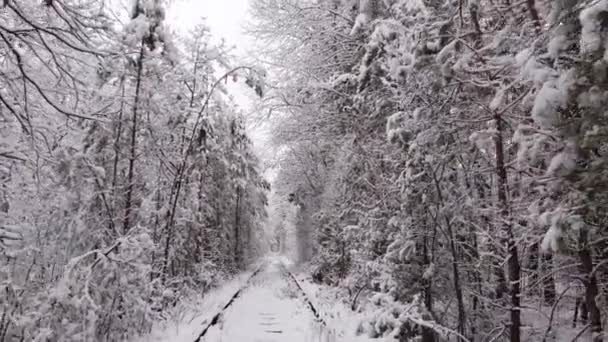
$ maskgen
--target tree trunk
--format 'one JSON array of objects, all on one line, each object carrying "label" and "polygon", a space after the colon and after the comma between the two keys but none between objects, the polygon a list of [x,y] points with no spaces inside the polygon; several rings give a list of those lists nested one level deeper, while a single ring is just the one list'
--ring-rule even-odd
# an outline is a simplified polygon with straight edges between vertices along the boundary
[{"label": "tree trunk", "polygon": [[510,313],[511,324],[509,328],[511,342],[521,342],[520,331],[521,324],[520,309],[520,296],[521,292],[520,285],[520,273],[521,273],[519,261],[518,251],[513,233],[513,226],[508,222],[509,218],[509,209],[507,195],[507,176],[503,146],[502,127],[503,123],[500,115],[496,114],[494,118],[497,131],[495,138],[496,170],[498,178],[497,187],[497,193],[499,204],[501,208],[500,215],[505,224],[503,229],[506,236],[506,242],[508,254],[507,264],[510,289],[511,306]]},{"label": "tree trunk", "polygon": [[199,221],[198,219],[199,228],[198,226],[199,232],[197,240],[197,248],[201,257],[204,257],[204,251],[208,249],[206,226],[206,218],[204,215],[203,205],[204,193],[204,185],[203,187],[204,175],[201,169],[199,177],[198,202],[198,213]]},{"label": "tree trunk", "polygon": [[[480,310],[479,299],[480,296],[483,296],[482,275],[480,269],[474,266],[471,272],[471,277],[476,289],[477,293],[471,296],[472,308],[472,316],[470,328],[471,332],[471,336],[470,340],[474,341],[474,340],[478,333],[477,328],[477,319]],[[472,241],[471,258],[468,262],[472,265],[478,265],[480,262],[480,258],[478,238],[475,229],[471,224],[469,234],[469,241]]]},{"label": "tree trunk", "polygon": [[[458,333],[461,335],[458,337],[458,341],[462,341],[465,334],[466,316],[463,299],[463,293],[461,285],[460,273],[458,265],[458,255],[454,239],[454,234],[450,218],[444,215],[444,220],[449,241],[449,246],[452,259],[451,261],[454,289],[456,295],[458,311]],[[443,207],[444,201],[439,181],[434,171],[433,170],[432,175],[436,190],[439,202]],[[437,212],[439,216],[439,206]]]},{"label": "tree trunk", "polygon": [[174,184],[170,198],[174,199],[173,200],[167,223],[165,227],[166,237],[164,249],[164,261],[162,274],[163,284],[169,269],[169,264],[170,250],[173,232],[173,224],[175,220],[175,216],[180,193],[182,187],[184,170],[186,166],[184,162],[178,170],[176,177],[176,184]]},{"label": "tree trunk", "polygon": [[[156,191],[155,208],[156,211],[154,221],[154,227],[152,237],[152,242],[156,245],[159,241],[158,232],[160,225],[160,221],[159,212],[161,208],[161,193],[160,188],[161,181],[160,172],[157,180],[159,187]],[[152,250],[151,261],[152,270],[150,273],[150,281],[151,281],[158,276],[158,272],[156,270],[155,272],[156,253],[155,249]],[[162,168],[162,163],[159,163],[159,170],[161,166]]]},{"label": "tree trunk", "polygon": [[138,111],[141,87],[141,83],[144,54],[144,40],[142,39],[139,56],[137,62],[137,73],[135,94],[133,111],[132,120],[129,164],[127,182],[127,191],[125,205],[125,214],[123,224],[123,234],[126,235],[130,228],[130,219],[132,211],[132,200],[134,188],[134,169],[137,147],[137,133]]},{"label": "tree trunk", "polygon": [[594,271],[593,261],[590,249],[588,243],[588,232],[584,229],[580,229],[579,234],[579,247],[580,249],[578,253],[580,259],[582,272],[585,276],[584,285],[585,283],[585,301],[589,316],[591,327],[591,331],[594,336],[593,342],[599,342],[603,341],[602,336],[602,327],[601,314],[596,302],[596,298],[598,294],[598,288],[596,275]]},{"label": "tree trunk", "polygon": [[[124,110],[125,100],[125,77],[123,76],[120,83],[121,89],[121,101],[116,132],[115,140],[113,145],[114,155],[112,173],[112,185],[111,189],[112,197],[112,209],[115,215],[117,211],[116,209],[118,206],[117,202],[116,189],[117,182],[118,164],[120,159],[122,130]],[[109,229],[113,235],[118,233],[117,231],[113,231],[116,229],[114,219],[112,219],[109,224]]]},{"label": "tree trunk", "polygon": [[537,30],[540,29],[541,25],[540,18],[538,12],[536,8],[535,0],[526,0],[529,14],[530,14],[531,19],[532,19]]},{"label": "tree trunk", "polygon": [[[458,263],[458,257],[456,248],[454,240],[454,236],[452,227],[449,219],[447,218],[445,219],[449,241],[449,245],[452,256],[452,268],[454,287],[455,292],[458,306],[458,331],[463,337],[466,332],[465,331],[466,314],[464,307],[462,290],[460,282],[460,277]],[[457,339],[462,340],[461,336]]]},{"label": "tree trunk", "polygon": [[[433,308],[432,285],[432,277],[428,277],[423,279],[424,303],[425,307],[432,316]],[[423,248],[423,264],[428,268],[431,264],[431,259],[429,256],[427,237],[426,232],[423,236],[423,242],[422,240]],[[435,342],[435,335],[432,329],[423,326],[422,331],[422,342]]]},{"label": "tree trunk", "polygon": [[235,240],[234,243],[234,259],[237,269],[240,268],[241,259],[240,256],[241,252],[240,247],[241,249],[240,242],[240,212],[241,190],[240,185],[237,185],[236,190],[235,218],[234,235]]}]

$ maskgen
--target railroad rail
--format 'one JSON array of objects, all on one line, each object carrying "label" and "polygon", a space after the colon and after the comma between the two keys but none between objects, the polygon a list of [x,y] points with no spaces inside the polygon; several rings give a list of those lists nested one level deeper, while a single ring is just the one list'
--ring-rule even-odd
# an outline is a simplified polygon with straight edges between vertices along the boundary
[{"label": "railroad rail", "polygon": [[[232,306],[242,293],[250,287],[255,277],[267,268],[268,264],[264,264],[255,270],[247,280],[244,285],[233,294],[228,301],[212,318],[210,322],[206,325],[202,331],[194,341],[195,342],[203,342],[205,336],[211,328],[221,322],[223,316],[228,308]],[[315,320],[321,325],[321,329],[326,328],[327,324],[320,314],[319,311],[312,302],[293,273],[289,271],[285,265],[281,263],[279,267],[280,274],[284,279],[289,287],[290,285],[294,290],[300,294],[300,298],[311,311]],[[279,333],[283,331],[268,331]]]}]

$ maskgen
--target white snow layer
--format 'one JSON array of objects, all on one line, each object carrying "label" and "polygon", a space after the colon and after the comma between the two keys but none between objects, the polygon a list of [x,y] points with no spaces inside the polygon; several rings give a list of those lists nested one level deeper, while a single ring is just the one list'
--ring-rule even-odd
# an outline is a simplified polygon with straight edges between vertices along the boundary
[{"label": "white snow layer", "polygon": [[[304,299],[302,293],[284,270],[292,264],[286,258],[275,258],[269,261],[263,271],[255,276],[233,303],[223,313],[218,323],[212,326],[201,340],[201,342],[277,342],[281,341],[296,342],[312,342],[363,341],[349,338],[344,339],[334,335],[334,329],[327,328],[316,319]],[[148,341],[153,342],[159,341],[191,342],[196,340],[212,318],[245,283],[251,273],[241,276],[215,291],[210,292],[200,304],[198,312],[191,312],[174,317],[175,323],[160,325],[154,328],[151,334],[140,339],[136,342]]]},{"label": "white snow layer", "polygon": [[608,0],[601,0],[588,7],[581,11],[579,17],[582,28],[581,37],[581,52],[586,53],[593,53],[605,47],[606,41],[605,33],[603,31],[601,18],[607,14],[608,10]]},{"label": "white snow layer", "polygon": [[[209,291],[200,302],[194,303],[185,303],[184,307],[180,310],[176,310],[173,316],[168,321],[155,325],[150,334],[135,340],[135,342],[156,342],[167,341],[180,342],[182,341],[193,342],[207,325],[213,317],[245,283],[250,276],[252,272],[246,272],[229,281],[219,288]],[[195,308],[190,307],[195,304]]]},{"label": "white snow layer", "polygon": [[319,341],[324,332],[322,326],[315,321],[312,313],[302,301],[301,296],[294,284],[289,283],[290,279],[283,275],[279,265],[270,265],[268,270],[256,277],[254,281],[226,312],[220,323],[211,328],[201,342],[228,342],[251,341],[277,342],[281,341],[298,342],[306,342]]},{"label": "white snow layer", "polygon": [[574,70],[568,70],[560,75],[558,78],[551,78],[544,83],[538,92],[535,98],[532,110],[532,117],[537,124],[543,128],[551,128],[559,123],[559,110],[565,108],[568,102],[570,90],[576,81]]}]

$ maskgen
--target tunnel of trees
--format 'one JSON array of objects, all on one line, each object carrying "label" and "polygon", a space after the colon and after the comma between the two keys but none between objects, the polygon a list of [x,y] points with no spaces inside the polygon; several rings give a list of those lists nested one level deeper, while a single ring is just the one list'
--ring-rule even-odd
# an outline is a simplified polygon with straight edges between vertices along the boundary
[{"label": "tunnel of trees", "polygon": [[[401,341],[555,341],[559,315],[575,311],[580,315],[574,338],[602,341],[608,320],[608,0],[250,0],[252,21],[246,27],[257,51],[249,63],[235,63],[227,46],[214,40],[203,20],[187,37],[173,34],[165,20],[167,4],[160,0],[129,0],[127,9],[104,0],[5,0],[0,3],[0,341],[122,341],[148,332],[177,303],[202,294],[243,270],[270,249],[289,255],[308,270],[315,282],[345,290],[344,300],[356,311],[365,297],[378,304],[366,334],[378,338],[396,330]],[[253,115],[269,124],[273,159],[261,161],[248,130],[248,119],[228,91],[228,83],[246,84],[255,100]],[[268,164],[275,171],[270,183],[265,175]]]}]

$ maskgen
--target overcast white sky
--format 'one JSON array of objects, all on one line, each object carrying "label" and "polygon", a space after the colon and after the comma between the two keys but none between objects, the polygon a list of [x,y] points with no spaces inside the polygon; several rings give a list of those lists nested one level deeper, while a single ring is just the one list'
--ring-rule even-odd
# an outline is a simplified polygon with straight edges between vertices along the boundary
[{"label": "overcast white sky", "polygon": [[[225,39],[227,46],[235,46],[233,53],[236,59],[232,63],[239,64],[239,60],[246,52],[249,46],[247,43],[250,40],[244,35],[243,26],[247,20],[249,0],[174,0],[171,4],[168,13],[168,18],[171,26],[185,35],[190,29],[204,18],[206,23],[211,29],[211,34],[215,40]],[[241,84],[235,84],[228,82],[227,88],[238,104],[246,111],[250,106],[249,94],[252,90]]]},{"label": "overcast white sky", "polygon": [[214,36],[220,38],[225,38],[229,45],[235,45],[240,53],[244,52],[247,41],[244,36],[242,26],[247,19],[248,12],[249,0],[174,0],[171,5],[168,16],[170,21],[175,28],[186,32],[204,17],[206,18],[206,22],[211,28]]}]

